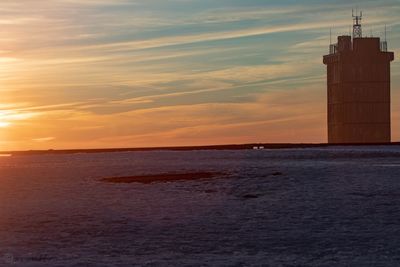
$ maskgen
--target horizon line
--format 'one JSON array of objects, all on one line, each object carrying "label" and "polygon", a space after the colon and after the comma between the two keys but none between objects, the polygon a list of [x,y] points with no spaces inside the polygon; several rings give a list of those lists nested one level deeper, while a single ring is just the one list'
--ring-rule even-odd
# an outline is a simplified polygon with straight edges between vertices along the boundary
[{"label": "horizon line", "polygon": [[396,142],[384,143],[312,143],[256,143],[234,144],[207,145],[187,146],[169,146],[147,147],[135,147],[93,148],[71,149],[43,149],[35,150],[37,149],[8,151],[0,151],[0,155],[24,155],[47,154],[65,154],[88,153],[101,153],[124,152],[134,152],[157,151],[183,151],[206,150],[245,150],[249,149],[252,150],[257,147],[263,149],[279,149],[302,148],[324,147],[337,146],[375,146],[400,145],[400,141],[394,141]]}]

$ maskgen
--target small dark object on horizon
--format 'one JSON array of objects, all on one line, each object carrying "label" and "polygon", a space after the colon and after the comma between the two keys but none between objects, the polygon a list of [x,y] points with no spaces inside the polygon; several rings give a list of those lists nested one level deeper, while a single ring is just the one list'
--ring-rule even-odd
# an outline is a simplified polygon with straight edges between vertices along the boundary
[{"label": "small dark object on horizon", "polygon": [[136,183],[149,184],[157,182],[163,182],[186,181],[190,181],[202,179],[208,179],[226,175],[225,173],[215,172],[197,172],[193,173],[175,173],[177,174],[169,173],[164,174],[142,175],[134,176],[120,177],[116,177],[104,178],[100,180],[104,182],[115,183]]},{"label": "small dark object on horizon", "polygon": [[274,176],[279,176],[284,174],[281,172],[275,172],[271,174]]}]

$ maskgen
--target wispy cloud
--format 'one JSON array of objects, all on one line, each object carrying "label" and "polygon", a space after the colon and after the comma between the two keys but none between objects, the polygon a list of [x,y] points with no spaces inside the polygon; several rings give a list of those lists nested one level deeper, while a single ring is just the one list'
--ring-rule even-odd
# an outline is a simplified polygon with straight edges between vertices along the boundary
[{"label": "wispy cloud", "polygon": [[44,137],[40,138],[36,138],[32,139],[33,141],[38,142],[39,142],[39,143],[52,141],[56,138],[52,137]]}]

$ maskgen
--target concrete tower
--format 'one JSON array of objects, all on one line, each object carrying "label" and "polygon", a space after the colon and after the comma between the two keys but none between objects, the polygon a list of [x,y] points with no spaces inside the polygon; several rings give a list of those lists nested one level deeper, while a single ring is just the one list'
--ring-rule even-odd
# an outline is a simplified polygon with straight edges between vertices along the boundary
[{"label": "concrete tower", "polygon": [[331,44],[329,54],[323,57],[323,62],[327,67],[328,107],[328,143],[386,143],[391,142],[391,118],[390,95],[390,62],[394,60],[394,52],[387,52],[386,36],[382,43],[379,38],[363,37],[361,26],[362,12],[354,17],[353,36],[338,36],[338,44]]}]

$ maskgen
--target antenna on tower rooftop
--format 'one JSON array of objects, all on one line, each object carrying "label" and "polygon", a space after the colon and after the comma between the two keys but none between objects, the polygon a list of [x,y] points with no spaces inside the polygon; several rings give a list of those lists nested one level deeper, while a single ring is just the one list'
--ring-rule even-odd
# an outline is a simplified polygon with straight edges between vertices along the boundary
[{"label": "antenna on tower rooftop", "polygon": [[362,38],[362,29],[361,24],[362,16],[362,12],[361,10],[360,14],[356,8],[356,13],[354,13],[354,9],[352,9],[353,25],[353,38]]},{"label": "antenna on tower rooftop", "polygon": [[387,27],[385,23],[384,32],[384,41],[387,42]]},{"label": "antenna on tower rooftop", "polygon": [[381,51],[383,52],[387,52],[388,48],[387,41],[387,27],[385,23],[384,32],[384,40],[385,41],[381,42]]}]

